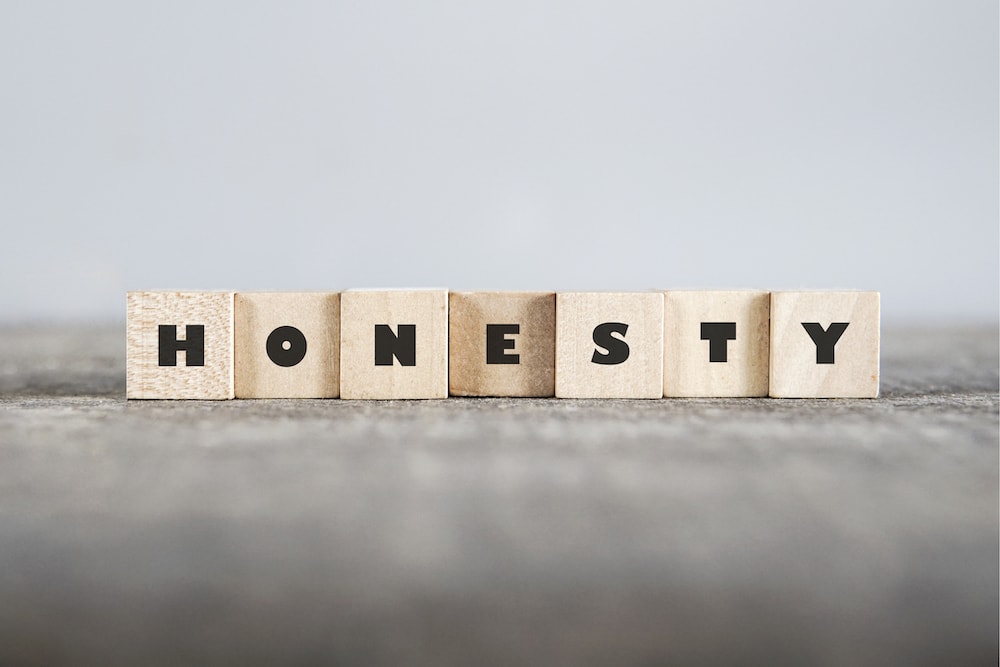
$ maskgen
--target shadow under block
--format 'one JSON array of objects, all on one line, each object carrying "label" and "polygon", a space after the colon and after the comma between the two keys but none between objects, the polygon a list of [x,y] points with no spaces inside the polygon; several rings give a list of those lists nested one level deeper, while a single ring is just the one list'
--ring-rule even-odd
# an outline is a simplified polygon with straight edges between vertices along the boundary
[{"label": "shadow under block", "polygon": [[449,295],[449,389],[452,396],[550,397],[554,395],[555,335],[555,292],[458,292]]},{"label": "shadow under block", "polygon": [[341,295],[341,399],[419,399],[446,398],[448,394],[448,291],[442,290],[370,291],[345,291]]},{"label": "shadow under block", "polygon": [[126,395],[128,399],[188,399],[225,400],[234,398],[234,293],[227,292],[128,292],[127,297],[127,384]]},{"label": "shadow under block", "polygon": [[665,326],[664,349],[664,397],[764,397],[768,395],[770,293],[765,291],[666,291],[665,296],[664,319]]},{"label": "shadow under block", "polygon": [[595,293],[572,292],[556,294],[556,396],[562,398],[661,398],[663,393],[663,308],[664,300],[662,292],[632,293]]},{"label": "shadow under block", "polygon": [[335,398],[339,396],[340,318],[340,293],[253,293],[236,293],[235,300],[235,393],[237,398]]},{"label": "shadow under block", "polygon": [[878,292],[774,292],[771,297],[771,331],[770,396],[778,398],[877,398],[879,391],[880,313],[880,298]]}]

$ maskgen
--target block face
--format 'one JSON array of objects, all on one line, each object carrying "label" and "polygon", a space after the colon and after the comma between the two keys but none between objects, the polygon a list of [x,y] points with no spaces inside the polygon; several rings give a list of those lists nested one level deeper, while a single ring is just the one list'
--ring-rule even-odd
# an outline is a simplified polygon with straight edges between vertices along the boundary
[{"label": "block face", "polygon": [[252,293],[236,293],[235,298],[235,394],[237,398],[335,398],[339,396],[340,318],[340,293]]},{"label": "block face", "polygon": [[555,359],[555,292],[466,292],[449,294],[449,385],[451,396],[469,396],[550,397],[554,395]]},{"label": "block face", "polygon": [[446,398],[448,394],[448,290],[401,290],[397,291],[348,291],[341,294],[341,397],[345,399],[401,399]]},{"label": "block face", "polygon": [[776,292],[771,295],[771,335],[770,396],[778,398],[876,398],[879,390],[880,318],[880,295],[876,292]]},{"label": "block face", "polygon": [[661,398],[663,391],[663,294],[658,292],[640,293],[577,293],[557,293],[556,313],[556,396],[563,398]]},{"label": "block face", "polygon": [[224,400],[234,398],[233,332],[234,328],[234,294],[230,292],[128,292],[127,297],[127,382],[126,395],[128,399],[189,399]]},{"label": "block face", "polygon": [[762,397],[768,395],[770,293],[765,291],[666,291],[665,296],[664,319],[664,397]]}]

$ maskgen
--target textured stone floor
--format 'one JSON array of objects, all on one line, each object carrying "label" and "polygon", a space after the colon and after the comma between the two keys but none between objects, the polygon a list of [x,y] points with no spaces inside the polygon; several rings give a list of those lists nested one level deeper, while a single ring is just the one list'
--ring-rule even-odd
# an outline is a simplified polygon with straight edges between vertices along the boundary
[{"label": "textured stone floor", "polygon": [[180,665],[184,664],[569,665],[746,664],[997,664],[998,645],[998,336],[996,328],[886,331],[883,340],[883,397],[875,401],[711,400],[597,401],[457,399],[425,402],[284,401],[124,402],[124,327],[0,329],[0,664]]}]

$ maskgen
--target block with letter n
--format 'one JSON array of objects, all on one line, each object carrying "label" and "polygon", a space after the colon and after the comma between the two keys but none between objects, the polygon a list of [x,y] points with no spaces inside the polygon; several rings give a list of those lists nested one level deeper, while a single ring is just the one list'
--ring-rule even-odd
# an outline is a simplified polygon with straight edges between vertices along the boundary
[{"label": "block with letter n", "polygon": [[341,321],[340,396],[345,399],[417,399],[448,398],[448,290],[352,290],[341,293]]}]

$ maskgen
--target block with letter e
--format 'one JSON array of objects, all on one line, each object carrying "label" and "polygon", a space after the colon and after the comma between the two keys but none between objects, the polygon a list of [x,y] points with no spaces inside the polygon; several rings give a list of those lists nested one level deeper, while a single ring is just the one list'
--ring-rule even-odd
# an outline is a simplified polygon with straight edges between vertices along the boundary
[{"label": "block with letter e", "polygon": [[128,292],[127,297],[127,380],[126,395],[128,399],[191,399],[222,400],[234,398],[234,294],[230,292]]},{"label": "block with letter e", "polygon": [[446,398],[448,394],[448,290],[351,290],[341,293],[341,374],[340,391],[342,399],[419,399]]},{"label": "block with letter e", "polygon": [[554,395],[555,333],[555,292],[452,292],[449,297],[449,387],[452,396],[550,397]]},{"label": "block with letter e", "polygon": [[556,302],[556,396],[562,398],[661,398],[663,393],[663,333],[664,298],[662,292],[618,293],[583,292],[557,293]]},{"label": "block with letter e", "polygon": [[770,396],[778,398],[876,398],[879,392],[880,350],[880,298],[877,292],[845,292],[773,292],[771,299]]}]

